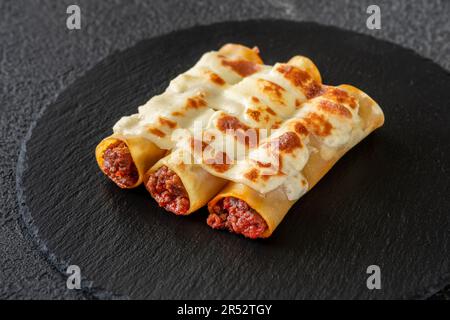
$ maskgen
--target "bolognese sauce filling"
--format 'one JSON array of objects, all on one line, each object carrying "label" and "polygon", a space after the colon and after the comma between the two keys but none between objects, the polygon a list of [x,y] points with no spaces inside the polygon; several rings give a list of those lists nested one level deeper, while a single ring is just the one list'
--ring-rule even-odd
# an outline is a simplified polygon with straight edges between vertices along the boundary
[{"label": "bolognese sauce filling", "polygon": [[139,176],[137,168],[133,160],[130,152],[126,144],[122,141],[116,141],[107,147],[103,154],[103,169],[107,176],[112,180],[119,186],[125,188],[131,187],[137,183]]},{"label": "bolognese sauce filling", "polygon": [[183,215],[188,212],[190,205],[189,197],[181,180],[177,174],[166,166],[162,166],[150,175],[145,185],[147,189],[160,206],[171,212],[172,212],[178,215]]},{"label": "bolognese sauce filling", "polygon": [[246,237],[254,239],[261,237],[268,227],[264,219],[252,208],[243,200],[233,197],[226,197],[217,202],[217,203],[213,208],[213,212],[208,217],[207,221],[208,225],[215,229],[224,229],[236,233],[244,235]]}]

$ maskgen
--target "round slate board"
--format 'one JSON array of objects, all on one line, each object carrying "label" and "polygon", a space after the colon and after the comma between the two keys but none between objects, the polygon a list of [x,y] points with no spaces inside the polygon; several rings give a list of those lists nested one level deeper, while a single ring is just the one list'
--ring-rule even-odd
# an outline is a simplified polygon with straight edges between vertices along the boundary
[{"label": "round slate board", "polygon": [[[449,208],[450,133],[449,128],[450,75],[446,71],[411,51],[370,37],[316,24],[268,20],[262,21],[230,22],[193,28],[141,42],[134,47],[110,56],[60,94],[55,103],[46,109],[31,130],[24,144],[18,166],[17,187],[24,225],[47,258],[62,272],[72,263],[81,267],[86,292],[97,297],[152,298],[398,298],[426,297],[449,283]],[[298,201],[270,239],[253,241],[229,233],[211,230],[205,223],[207,211],[203,209],[189,217],[177,217],[159,208],[143,188],[129,191],[120,190],[100,173],[94,158],[94,148],[101,139],[110,134],[112,125],[122,116],[136,112],[137,107],[152,96],[163,91],[171,79],[194,64],[204,52],[218,48],[228,41],[258,46],[266,63],[285,61],[295,54],[307,55],[317,64],[326,84],[350,83],[369,93],[384,108],[386,124],[367,138],[344,157],[313,190]],[[368,265],[380,265],[382,290],[369,290],[366,285]]]}]

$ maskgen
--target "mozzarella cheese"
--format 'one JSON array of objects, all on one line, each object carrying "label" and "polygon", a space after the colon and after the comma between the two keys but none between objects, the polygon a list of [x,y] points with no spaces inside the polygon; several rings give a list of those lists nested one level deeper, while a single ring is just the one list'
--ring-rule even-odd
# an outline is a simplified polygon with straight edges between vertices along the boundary
[{"label": "mozzarella cheese", "polygon": [[208,52],[202,56],[198,63],[186,72],[173,79],[164,93],[154,97],[138,108],[138,113],[121,118],[114,126],[113,130],[115,134],[125,136],[142,136],[153,142],[162,149],[172,149],[174,145],[171,136],[174,130],[180,128],[188,128],[196,121],[206,123],[213,113],[211,106],[218,105],[222,102],[224,98],[219,98],[226,89],[238,82],[244,77],[260,70],[263,66],[234,56],[226,56],[218,52]]},{"label": "mozzarella cheese", "polygon": [[[289,200],[295,200],[302,196],[309,188],[308,182],[302,174],[302,170],[307,163],[311,152],[316,151],[316,146],[310,146],[310,138],[313,137],[318,145],[320,154],[325,161],[336,155],[336,150],[357,140],[361,135],[361,127],[358,112],[359,107],[355,99],[344,90],[333,87],[324,86],[317,96],[302,103],[289,119],[284,120],[279,128],[274,129],[268,137],[259,141],[256,147],[251,147],[237,155],[228,152],[233,149],[228,141],[226,149],[215,140],[210,143],[206,140],[209,148],[206,158],[211,159],[232,159],[227,163],[212,163],[205,160],[205,153],[194,153],[197,163],[201,163],[202,167],[210,173],[228,180],[245,184],[263,194],[282,187]],[[215,135],[220,134],[218,127],[210,124],[203,132],[203,136],[215,129]],[[220,119],[220,115],[216,113],[215,117]],[[239,146],[239,142],[234,144]]]},{"label": "mozzarella cheese", "polygon": [[[120,119],[114,126],[114,133],[125,136],[139,136],[147,138],[163,149],[172,149],[174,161],[194,161],[211,174],[232,181],[245,184],[263,194],[282,187],[289,200],[296,200],[307,191],[309,186],[302,172],[310,157],[310,153],[317,150],[325,161],[334,156],[337,149],[356,141],[361,134],[357,101],[343,89],[323,85],[316,80],[307,64],[300,56],[287,63],[277,63],[273,67],[260,65],[224,56],[216,51],[204,54],[194,67],[172,80],[164,93],[154,97],[138,108],[138,113]],[[316,143],[313,147],[309,142],[313,136]]]}]

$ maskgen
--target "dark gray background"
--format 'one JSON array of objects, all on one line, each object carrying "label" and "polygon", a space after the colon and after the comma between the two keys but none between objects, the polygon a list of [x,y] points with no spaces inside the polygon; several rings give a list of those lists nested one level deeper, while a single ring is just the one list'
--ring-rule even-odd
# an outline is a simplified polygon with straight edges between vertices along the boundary
[{"label": "dark gray background", "polygon": [[[255,1],[132,1],[128,0],[104,1],[34,1],[0,0],[0,118],[1,147],[0,152],[0,183],[1,187],[0,204],[0,298],[32,298],[36,299],[59,298],[84,298],[81,294],[66,289],[64,278],[46,262],[35,249],[33,244],[21,228],[16,195],[15,172],[21,143],[33,121],[39,117],[40,110],[54,100],[58,93],[111,52],[129,47],[143,39],[199,24],[208,24],[220,21],[259,18],[283,18],[302,21],[314,21],[368,34],[391,41],[412,49],[433,60],[448,70],[450,66],[450,1]],[[66,7],[71,4],[78,4],[82,11],[82,29],[78,31],[66,29]],[[364,12],[370,3],[381,6],[382,30],[368,30],[365,23],[368,15]],[[450,289],[433,296],[438,298],[449,297]]]}]

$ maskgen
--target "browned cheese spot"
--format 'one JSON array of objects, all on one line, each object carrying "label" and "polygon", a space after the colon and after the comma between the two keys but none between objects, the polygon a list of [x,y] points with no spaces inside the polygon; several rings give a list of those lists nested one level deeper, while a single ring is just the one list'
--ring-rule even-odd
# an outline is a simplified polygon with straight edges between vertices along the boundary
[{"label": "browned cheese spot", "polygon": [[271,127],[273,129],[278,129],[280,126],[282,122],[278,121],[274,123]]},{"label": "browned cheese spot", "polygon": [[332,129],[332,125],[324,118],[324,116],[314,113],[310,113],[307,117],[303,119],[304,122],[306,126],[307,127],[311,129],[315,135],[320,136],[326,136],[330,135]]},{"label": "browned cheese spot", "polygon": [[310,99],[320,94],[322,90],[322,86],[318,83],[305,71],[290,65],[282,65],[277,68],[277,71],[284,75],[285,78],[290,81],[293,85],[302,89],[306,97]]},{"label": "browned cheese spot", "polygon": [[308,130],[302,123],[298,122],[296,122],[294,128],[295,132],[299,134],[300,135],[307,135],[309,133]]},{"label": "browned cheese spot", "polygon": [[218,152],[215,156],[215,158],[206,159],[204,160],[207,165],[211,167],[216,171],[220,173],[222,173],[226,171],[230,168],[231,160],[227,155],[226,153],[222,152]]},{"label": "browned cheese spot", "polygon": [[277,103],[281,105],[285,104],[283,100],[283,94],[285,90],[284,88],[273,82],[266,80],[262,79],[258,79],[257,82],[258,86],[263,93],[272,101]]},{"label": "browned cheese spot", "polygon": [[245,60],[232,60],[222,59],[222,65],[223,65],[230,68],[238,74],[243,77],[246,77],[258,71],[259,71],[260,67],[259,65],[253,62]]},{"label": "browned cheese spot", "polygon": [[245,173],[244,172],[244,177],[249,180],[252,181],[256,181],[259,175],[259,171],[257,169],[253,168],[254,169],[251,169]]},{"label": "browned cheese spot", "polygon": [[186,109],[198,109],[207,106],[207,102],[204,99],[204,95],[201,94],[201,95],[187,99],[186,104]]},{"label": "browned cheese spot", "polygon": [[159,117],[159,121],[161,125],[166,126],[167,126],[172,129],[176,128],[177,127],[177,123],[171,120],[161,117]]},{"label": "browned cheese spot", "polygon": [[258,161],[256,161],[257,165],[262,168],[268,168],[272,166],[272,164],[270,163],[265,163]]},{"label": "browned cheese spot", "polygon": [[166,134],[160,130],[156,128],[150,127],[146,130],[152,134],[162,138],[166,136]]},{"label": "browned cheese spot", "polygon": [[230,129],[237,130],[239,129],[246,130],[250,128],[244,124],[237,118],[233,116],[228,115],[224,115],[218,119],[217,122],[217,128],[223,132]]},{"label": "browned cheese spot", "polygon": [[213,133],[207,132],[205,132],[203,136],[204,136],[204,140],[208,141],[209,142],[213,142],[216,138],[216,137]]},{"label": "browned cheese spot", "polygon": [[238,120],[236,117],[228,115],[224,115],[217,120],[217,127],[220,131],[225,132],[228,130],[235,130],[235,138],[241,143],[249,146],[250,147],[255,147],[258,143],[259,137],[258,128],[252,129]]},{"label": "browned cheese spot", "polygon": [[225,84],[225,82],[220,76],[213,72],[212,72],[210,73],[209,74],[210,80],[214,83],[221,86]]},{"label": "browned cheese spot", "polygon": [[286,132],[277,138],[279,150],[287,153],[291,153],[294,149],[303,147],[300,139],[296,133],[292,132]]},{"label": "browned cheese spot", "polygon": [[251,109],[247,109],[246,113],[254,120],[257,122],[261,121],[260,120],[261,112],[257,110]]},{"label": "browned cheese spot", "polygon": [[342,104],[333,102],[328,100],[320,100],[319,103],[318,107],[322,110],[329,113],[348,118],[351,118],[352,116],[351,112],[345,107]]},{"label": "browned cheese spot", "polygon": [[266,111],[273,116],[276,116],[276,114],[274,110],[269,107],[268,108],[267,106]]},{"label": "browned cheese spot", "polygon": [[341,104],[347,104],[353,109],[355,109],[357,105],[356,100],[355,98],[350,95],[345,91],[335,87],[327,87],[325,90],[324,97],[330,98],[331,99]]},{"label": "browned cheese spot", "polygon": [[183,113],[181,112],[176,111],[171,113],[173,117],[174,116],[183,116]]}]

